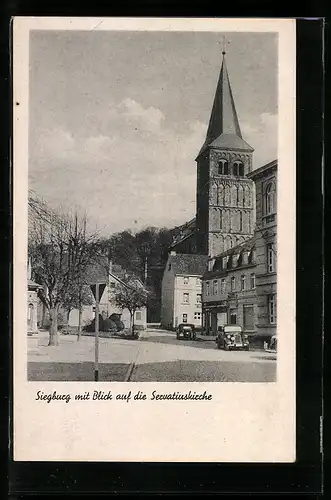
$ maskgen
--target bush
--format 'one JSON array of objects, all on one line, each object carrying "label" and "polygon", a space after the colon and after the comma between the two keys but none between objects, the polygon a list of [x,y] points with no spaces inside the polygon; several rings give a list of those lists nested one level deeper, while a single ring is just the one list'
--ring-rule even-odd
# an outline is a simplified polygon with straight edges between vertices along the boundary
[{"label": "bush", "polygon": [[[104,318],[99,313],[99,331],[113,333],[117,332],[117,327],[115,322],[108,318]],[[93,318],[90,323],[86,324],[83,328],[83,331],[90,332],[95,332],[95,318]]]},{"label": "bush", "polygon": [[113,321],[115,323],[117,330],[117,332],[123,331],[125,327],[124,323],[121,320],[121,314],[115,313],[114,313],[110,315],[109,320]]}]

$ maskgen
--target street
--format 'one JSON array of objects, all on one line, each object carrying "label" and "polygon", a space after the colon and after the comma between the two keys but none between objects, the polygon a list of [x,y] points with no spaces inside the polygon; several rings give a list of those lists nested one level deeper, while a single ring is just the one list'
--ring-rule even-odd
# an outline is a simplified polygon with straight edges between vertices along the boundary
[{"label": "street", "polygon": [[[276,354],[259,351],[225,351],[216,349],[215,341],[198,339],[195,341],[177,340],[175,333],[159,329],[147,329],[141,333],[139,340],[129,340],[114,338],[99,338],[99,381],[164,382],[271,382],[276,381]],[[59,346],[47,347],[48,332],[40,332],[38,338],[28,338],[28,380],[77,381],[94,381],[94,337],[83,336],[78,343],[75,335],[61,335]]]}]

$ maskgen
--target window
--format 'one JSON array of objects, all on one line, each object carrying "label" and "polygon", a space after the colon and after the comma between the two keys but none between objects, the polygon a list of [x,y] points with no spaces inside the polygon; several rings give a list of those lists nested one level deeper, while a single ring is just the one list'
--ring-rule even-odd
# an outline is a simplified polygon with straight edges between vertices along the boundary
[{"label": "window", "polygon": [[237,322],[237,311],[235,309],[231,309],[230,312],[230,324],[235,325]]},{"label": "window", "polygon": [[223,295],[226,291],[226,282],[225,278],[222,278],[221,281],[221,292]]},{"label": "window", "polygon": [[254,273],[252,274],[251,275],[251,289],[255,289],[256,287],[256,278]]},{"label": "window", "polygon": [[220,160],[218,164],[218,171],[219,175],[228,175],[228,171],[229,167],[228,166],[228,162],[225,160]]},{"label": "window", "polygon": [[238,163],[236,162],[234,162],[233,167],[233,175],[237,176],[238,174]]},{"label": "window", "polygon": [[254,327],[254,309],[252,305],[244,305],[244,328],[247,329],[253,329]]},{"label": "window", "polygon": [[243,163],[240,163],[239,166],[239,176],[244,176],[244,167]]},{"label": "window", "polygon": [[267,243],[267,272],[270,273],[275,272],[275,266],[276,262],[275,255],[275,247],[273,243],[269,243],[268,245]]},{"label": "window", "polygon": [[197,304],[201,304],[202,300],[202,295],[201,294],[197,294],[197,301],[196,299]]},{"label": "window", "polygon": [[210,283],[208,280],[206,283],[206,296],[209,296],[210,294]]},{"label": "window", "polygon": [[186,286],[189,282],[189,278],[188,277],[184,277],[183,280],[183,282]]},{"label": "window", "polygon": [[268,295],[268,311],[269,323],[271,324],[275,324],[276,322],[276,294],[272,294]]},{"label": "window", "polygon": [[243,215],[241,211],[239,214],[239,231],[243,231]]},{"label": "window", "polygon": [[266,215],[269,215],[275,213],[275,203],[276,199],[275,184],[271,183],[267,186],[266,190],[265,199]]},{"label": "window", "polygon": [[142,315],[141,311],[136,311],[135,315],[135,319],[138,321],[141,321],[142,317]]},{"label": "window", "polygon": [[236,284],[235,281],[235,277],[232,277],[231,280],[231,290],[232,292],[235,291]]},{"label": "window", "polygon": [[189,293],[183,293],[183,302],[185,303],[189,303]]},{"label": "window", "polygon": [[227,257],[223,257],[222,262],[222,268],[225,270],[227,267]]},{"label": "window", "polygon": [[213,295],[217,295],[218,293],[218,280],[214,280],[213,283]]},{"label": "window", "polygon": [[169,272],[171,269],[171,263],[169,263],[168,268]]},{"label": "window", "polygon": [[182,316],[182,321],[183,323],[187,323],[187,315],[185,312]]},{"label": "window", "polygon": [[195,312],[194,315],[194,320],[201,320],[201,312]]},{"label": "window", "polygon": [[246,288],[246,277],[247,276],[243,275],[241,277],[241,289],[243,292]]},{"label": "window", "polygon": [[223,219],[222,210],[219,210],[219,229],[222,229],[223,227]]}]

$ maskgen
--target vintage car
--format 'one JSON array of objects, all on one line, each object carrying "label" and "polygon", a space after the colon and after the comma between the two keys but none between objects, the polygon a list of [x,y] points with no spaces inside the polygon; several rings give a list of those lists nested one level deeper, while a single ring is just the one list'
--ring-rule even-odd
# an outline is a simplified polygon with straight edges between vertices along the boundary
[{"label": "vintage car", "polygon": [[215,340],[217,345],[218,349],[230,350],[239,349],[249,350],[249,344],[248,335],[244,334],[241,327],[237,325],[226,325],[219,328],[217,336]]},{"label": "vintage car", "polygon": [[177,339],[181,339],[182,338],[191,340],[195,340],[196,336],[195,327],[193,324],[184,323],[180,323],[182,324],[179,324],[176,330],[176,335]]},{"label": "vintage car", "polygon": [[270,340],[268,344],[266,341],[265,346],[265,351],[268,352],[277,352],[277,339],[276,335],[273,335]]}]

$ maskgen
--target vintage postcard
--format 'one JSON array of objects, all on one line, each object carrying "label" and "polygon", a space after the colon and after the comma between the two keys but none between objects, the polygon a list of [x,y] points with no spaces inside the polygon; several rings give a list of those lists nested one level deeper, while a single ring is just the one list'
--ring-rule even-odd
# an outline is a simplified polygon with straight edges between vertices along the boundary
[{"label": "vintage postcard", "polygon": [[295,87],[295,19],[46,18],[13,18],[14,274],[14,461],[295,462]]}]

